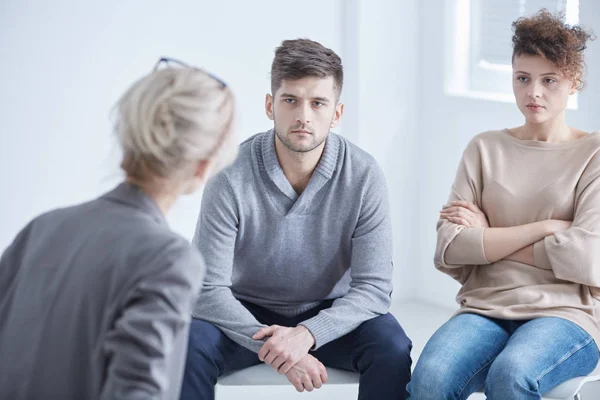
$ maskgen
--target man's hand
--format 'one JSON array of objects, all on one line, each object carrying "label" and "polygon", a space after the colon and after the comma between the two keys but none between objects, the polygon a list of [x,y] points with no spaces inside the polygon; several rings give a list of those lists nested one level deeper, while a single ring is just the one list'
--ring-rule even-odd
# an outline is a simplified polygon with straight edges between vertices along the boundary
[{"label": "man's hand", "polygon": [[301,360],[307,355],[310,348],[315,344],[315,339],[305,326],[299,326],[292,328],[273,325],[258,331],[251,339],[260,340],[266,337],[271,336],[261,348],[258,353],[259,359],[270,365],[281,374],[287,374],[293,366]]},{"label": "man's hand", "polygon": [[287,379],[292,383],[298,392],[303,392],[304,390],[311,391],[315,388],[317,389],[327,382],[328,378],[326,370],[323,364],[310,354],[308,354],[292,367],[286,374]]},{"label": "man's hand", "polygon": [[440,218],[445,219],[451,222],[470,228],[476,228],[480,227],[485,228],[489,228],[489,224],[486,215],[474,203],[465,201],[454,201],[447,205],[446,205],[440,213]]}]

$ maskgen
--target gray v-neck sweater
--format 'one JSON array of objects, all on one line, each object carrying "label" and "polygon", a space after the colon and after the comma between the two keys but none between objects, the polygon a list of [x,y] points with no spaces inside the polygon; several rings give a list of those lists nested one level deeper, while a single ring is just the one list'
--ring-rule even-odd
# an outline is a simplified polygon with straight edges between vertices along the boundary
[{"label": "gray v-neck sweater", "polygon": [[317,348],[348,333],[367,320],[387,312],[392,288],[392,236],[385,179],[374,158],[335,133],[329,133],[323,154],[305,190],[299,196],[286,178],[277,157],[273,130],[253,136],[241,144],[239,156],[234,164],[216,176],[206,185],[194,242],[204,256],[207,270],[203,287],[193,314],[197,318],[213,323],[234,341],[249,349],[257,352],[264,342],[250,339],[262,326],[238,300],[243,300],[287,316],[297,315],[318,305],[324,300],[335,299],[332,307],[301,323],[315,336]]}]

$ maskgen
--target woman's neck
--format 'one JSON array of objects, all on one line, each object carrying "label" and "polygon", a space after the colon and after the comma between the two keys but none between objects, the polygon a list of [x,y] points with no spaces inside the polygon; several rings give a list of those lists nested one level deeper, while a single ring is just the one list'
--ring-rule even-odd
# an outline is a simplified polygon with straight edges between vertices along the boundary
[{"label": "woman's neck", "polygon": [[179,195],[180,190],[173,188],[168,185],[161,182],[146,183],[140,182],[134,178],[130,177],[126,177],[126,182],[134,185],[140,189],[155,202],[163,214],[165,216],[172,207]]},{"label": "woman's neck", "polygon": [[566,122],[565,114],[564,113],[550,120],[539,123],[535,123],[527,121],[522,127],[513,130],[517,138],[524,140],[542,141],[552,143],[558,143],[570,141],[578,138],[573,129],[568,126]]}]

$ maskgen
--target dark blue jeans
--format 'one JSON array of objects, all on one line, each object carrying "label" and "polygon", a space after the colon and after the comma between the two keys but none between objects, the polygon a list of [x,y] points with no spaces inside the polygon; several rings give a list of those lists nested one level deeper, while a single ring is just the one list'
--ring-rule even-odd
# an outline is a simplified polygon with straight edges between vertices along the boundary
[{"label": "dark blue jeans", "polygon": [[[399,400],[405,398],[405,391],[411,375],[411,364],[410,351],[413,345],[395,318],[389,313],[367,321],[348,334],[323,346],[311,354],[326,366],[360,373],[359,400]],[[214,399],[214,387],[220,375],[261,363],[257,354],[239,345],[228,338],[215,326],[202,320],[193,319],[191,324],[188,351],[181,395],[181,400],[207,400]],[[259,322],[268,325],[276,324],[282,326],[294,327],[299,323],[318,314],[320,310],[330,307],[332,302],[327,300],[321,306],[294,317],[286,317],[249,303],[243,303]]]}]

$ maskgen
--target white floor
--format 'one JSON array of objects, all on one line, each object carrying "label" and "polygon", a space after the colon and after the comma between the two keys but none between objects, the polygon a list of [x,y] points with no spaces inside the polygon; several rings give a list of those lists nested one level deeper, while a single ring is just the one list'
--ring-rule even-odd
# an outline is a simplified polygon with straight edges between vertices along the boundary
[{"label": "white floor", "polygon": [[[287,386],[248,386],[244,387],[232,386],[217,386],[217,400],[272,400],[295,399],[316,400],[351,400],[357,397],[357,385],[325,385],[320,389],[311,392],[297,393],[292,385]],[[454,311],[450,308],[445,309],[420,303],[409,302],[394,304],[391,310],[405,330],[413,343],[412,357],[413,361],[413,368],[427,341],[437,329],[441,325],[450,318]],[[587,385],[581,393],[583,400],[595,400],[600,399],[600,393],[591,385]],[[485,400],[484,394],[474,394],[468,400]]]}]

